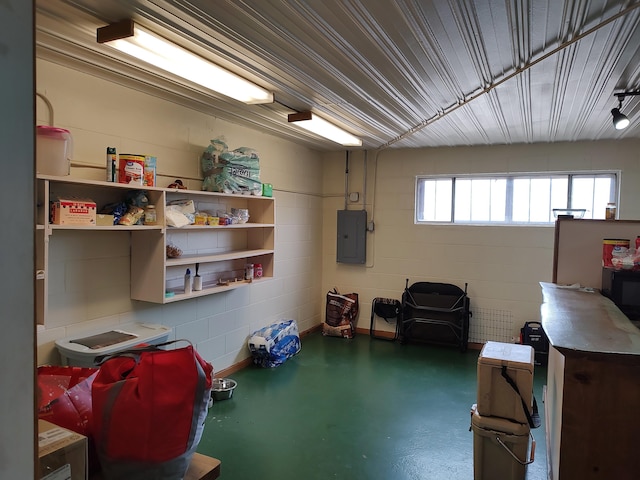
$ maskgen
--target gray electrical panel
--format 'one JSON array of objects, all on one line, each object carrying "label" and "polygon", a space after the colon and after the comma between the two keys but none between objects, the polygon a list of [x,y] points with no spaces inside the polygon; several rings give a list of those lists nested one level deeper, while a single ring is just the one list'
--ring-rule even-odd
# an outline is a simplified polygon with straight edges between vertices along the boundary
[{"label": "gray electrical panel", "polygon": [[366,263],[366,234],[367,214],[366,210],[339,210],[337,213],[337,263],[362,264]]}]

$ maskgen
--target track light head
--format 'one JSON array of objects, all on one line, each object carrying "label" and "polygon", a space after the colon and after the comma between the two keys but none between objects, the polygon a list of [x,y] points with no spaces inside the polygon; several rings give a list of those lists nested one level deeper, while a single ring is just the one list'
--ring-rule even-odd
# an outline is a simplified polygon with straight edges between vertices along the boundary
[{"label": "track light head", "polygon": [[619,108],[615,108],[611,110],[613,118],[613,122],[614,126],[617,130],[621,130],[625,128],[629,125],[630,121],[625,115],[620,112]]},{"label": "track light head", "polygon": [[619,101],[618,108],[611,109],[611,113],[613,117],[613,123],[616,130],[622,130],[626,128],[630,123],[630,122],[626,115],[621,113],[622,103],[624,99],[628,96],[636,96],[640,95],[640,91],[623,91],[625,92],[614,93],[614,95]]}]

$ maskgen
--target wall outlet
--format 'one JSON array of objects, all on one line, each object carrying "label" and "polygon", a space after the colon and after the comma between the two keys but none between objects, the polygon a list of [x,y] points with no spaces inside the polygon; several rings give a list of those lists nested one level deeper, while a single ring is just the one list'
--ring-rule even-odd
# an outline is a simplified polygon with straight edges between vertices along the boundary
[{"label": "wall outlet", "polygon": [[349,200],[352,202],[357,202],[359,199],[359,192],[353,192],[349,194]]}]

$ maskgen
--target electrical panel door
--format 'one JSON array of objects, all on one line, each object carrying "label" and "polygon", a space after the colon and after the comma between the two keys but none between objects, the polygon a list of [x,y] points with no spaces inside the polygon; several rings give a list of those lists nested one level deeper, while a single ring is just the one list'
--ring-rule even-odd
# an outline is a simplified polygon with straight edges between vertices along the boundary
[{"label": "electrical panel door", "polygon": [[337,263],[362,264],[366,263],[366,232],[367,214],[366,210],[339,210],[337,213]]}]

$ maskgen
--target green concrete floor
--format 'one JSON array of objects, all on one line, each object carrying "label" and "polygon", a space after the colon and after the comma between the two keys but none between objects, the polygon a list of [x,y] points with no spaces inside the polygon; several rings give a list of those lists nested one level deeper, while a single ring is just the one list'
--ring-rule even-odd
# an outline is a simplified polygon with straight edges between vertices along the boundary
[{"label": "green concrete floor", "polygon": [[[473,433],[469,431],[470,419],[469,411],[476,398],[476,370],[479,351],[470,350],[464,354],[453,348],[383,341],[360,335],[352,340],[323,336],[318,332],[302,338],[302,352],[275,369],[246,368],[231,375],[239,383],[231,399],[215,403],[209,411],[203,437],[197,451],[221,459],[221,478],[231,480],[345,479],[354,480],[473,480]],[[535,367],[534,393],[538,401],[543,425],[533,431],[537,444],[535,462],[527,468],[527,480],[542,480],[546,478],[546,468],[542,390],[547,377],[545,367]]]}]

